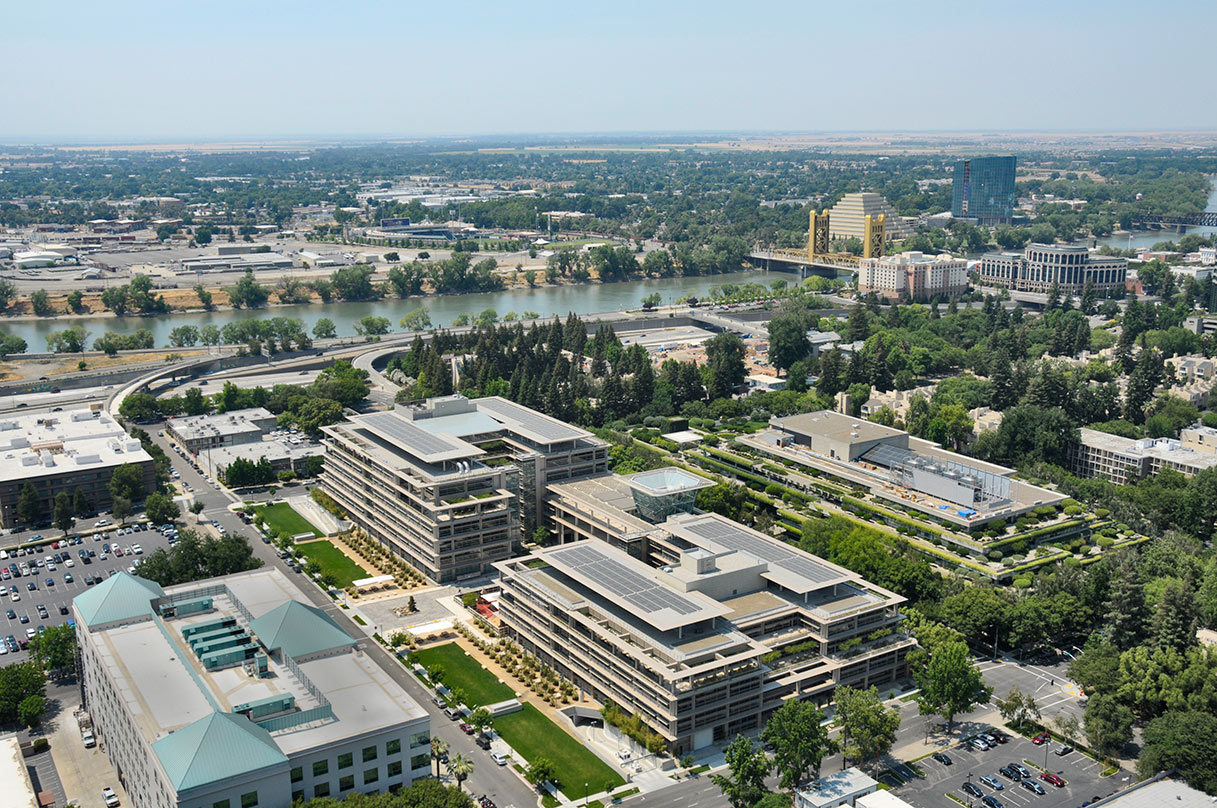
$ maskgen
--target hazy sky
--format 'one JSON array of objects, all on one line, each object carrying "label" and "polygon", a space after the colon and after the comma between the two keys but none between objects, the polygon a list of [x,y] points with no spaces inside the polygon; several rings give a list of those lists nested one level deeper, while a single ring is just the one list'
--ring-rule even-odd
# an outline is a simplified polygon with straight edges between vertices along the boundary
[{"label": "hazy sky", "polygon": [[632,2],[436,2],[339,0],[282,2],[51,2],[4,3],[4,66],[0,73],[0,139],[130,140],[359,135],[398,137],[506,133],[707,130],[1144,130],[1217,128],[1212,83],[1217,0],[990,2],[849,0],[782,2]]}]

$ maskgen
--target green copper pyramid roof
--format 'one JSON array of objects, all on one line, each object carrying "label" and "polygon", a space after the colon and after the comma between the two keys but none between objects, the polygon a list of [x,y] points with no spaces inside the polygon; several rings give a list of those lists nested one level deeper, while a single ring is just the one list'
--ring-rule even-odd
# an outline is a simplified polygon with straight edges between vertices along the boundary
[{"label": "green copper pyramid roof", "polygon": [[295,658],[354,644],[355,640],[344,631],[323,610],[292,600],[249,622],[251,629],[265,648],[272,651],[278,649],[288,656]]},{"label": "green copper pyramid roof", "polygon": [[152,600],[166,595],[157,583],[121,571],[76,597],[74,601],[88,627],[154,614]]},{"label": "green copper pyramid roof", "polygon": [[152,748],[178,792],[277,765],[286,765],[288,760],[273,740],[269,732],[242,715],[214,712],[153,743]]}]

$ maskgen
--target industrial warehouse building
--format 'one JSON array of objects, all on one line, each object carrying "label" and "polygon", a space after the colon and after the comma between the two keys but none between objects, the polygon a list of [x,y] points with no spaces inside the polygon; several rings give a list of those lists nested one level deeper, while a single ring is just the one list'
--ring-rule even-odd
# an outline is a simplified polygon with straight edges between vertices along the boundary
[{"label": "industrial warehouse building", "polygon": [[164,589],[152,582],[121,572],[78,596],[73,602],[85,706],[99,740],[135,808],[286,808],[298,800],[395,789],[430,774],[430,722],[427,713],[381,670],[326,613],[307,604],[303,594],[278,570],[262,570]]},{"label": "industrial warehouse building", "polygon": [[865,581],[858,575],[716,514],[697,513],[694,496],[708,481],[682,470],[667,468],[622,477],[609,475],[553,486],[549,506],[557,546],[497,564],[502,588],[498,612],[504,632],[602,701],[613,701],[636,713],[679,754],[760,729],[768,715],[792,696],[827,703],[837,685],[886,685],[907,674],[906,653],[916,643],[899,630],[901,597]]}]

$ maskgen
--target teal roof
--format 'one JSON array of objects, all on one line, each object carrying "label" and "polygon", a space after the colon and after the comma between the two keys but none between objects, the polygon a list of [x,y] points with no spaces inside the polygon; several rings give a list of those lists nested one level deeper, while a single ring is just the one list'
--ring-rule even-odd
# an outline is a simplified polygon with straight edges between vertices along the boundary
[{"label": "teal roof", "polygon": [[93,626],[155,614],[151,600],[165,597],[164,591],[157,583],[121,571],[76,597],[74,601],[86,625]]},{"label": "teal roof", "polygon": [[471,412],[421,419],[412,422],[418,427],[434,434],[445,434],[460,438],[489,433],[499,432],[504,429],[502,424],[482,412],[475,411]]},{"label": "teal roof", "polygon": [[331,617],[321,610],[294,600],[289,601],[250,622],[250,627],[264,647],[271,651],[278,649],[288,656],[295,658],[355,644],[355,640],[339,627]]},{"label": "teal roof", "polygon": [[269,732],[242,715],[214,712],[153,743],[152,748],[177,791],[182,791],[276,765],[286,765],[288,760],[273,740]]}]

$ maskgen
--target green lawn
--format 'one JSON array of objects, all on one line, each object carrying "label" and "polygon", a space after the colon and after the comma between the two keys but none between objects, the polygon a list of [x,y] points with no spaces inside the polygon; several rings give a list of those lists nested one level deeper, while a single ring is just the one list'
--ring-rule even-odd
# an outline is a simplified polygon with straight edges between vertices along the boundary
[{"label": "green lawn", "polygon": [[287,503],[277,503],[271,505],[255,508],[255,513],[262,516],[271,532],[275,535],[285,531],[294,536],[302,533],[310,532],[319,537],[326,535],[310,523]]},{"label": "green lawn", "polygon": [[321,567],[322,574],[328,573],[334,577],[336,586],[344,588],[350,585],[353,581],[369,577],[369,573],[345,555],[329,541],[316,541],[299,544],[295,547],[297,553],[317,562]]},{"label": "green lawn", "polygon": [[494,721],[494,728],[512,747],[516,752],[530,762],[540,758],[547,758],[553,762],[560,778],[559,789],[571,800],[583,798],[585,782],[592,793],[598,793],[608,786],[610,790],[624,784],[624,780],[610,767],[530,704],[525,704],[522,711],[501,716]]},{"label": "green lawn", "polygon": [[418,651],[417,658],[424,668],[440,664],[446,672],[442,683],[451,689],[460,689],[465,695],[469,707],[474,707],[501,702],[515,697],[514,691],[487,671],[476,661],[470,657],[454,642]]}]

